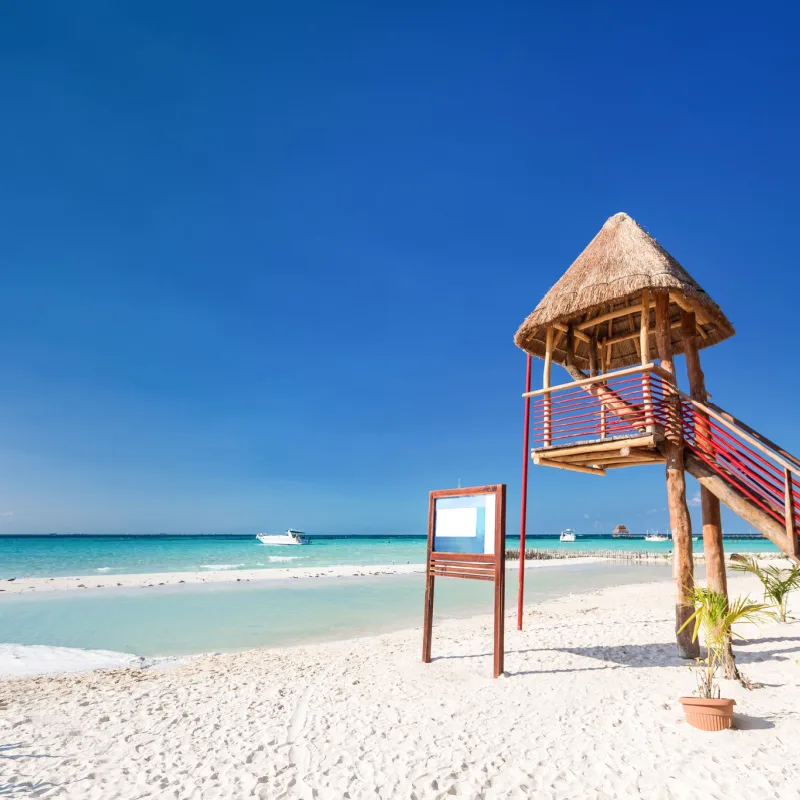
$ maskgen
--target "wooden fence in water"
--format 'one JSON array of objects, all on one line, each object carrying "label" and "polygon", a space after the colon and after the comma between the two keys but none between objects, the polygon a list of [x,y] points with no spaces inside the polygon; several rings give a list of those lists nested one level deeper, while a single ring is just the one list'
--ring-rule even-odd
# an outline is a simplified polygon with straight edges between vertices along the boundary
[{"label": "wooden fence in water", "polygon": [[[630,561],[654,560],[663,561],[670,559],[672,553],[660,553],[649,551],[603,550],[568,551],[563,549],[559,550],[553,549],[541,549],[525,548],[525,560],[546,560],[588,558],[597,558]],[[505,558],[509,560],[519,560],[519,549],[507,549]]]}]

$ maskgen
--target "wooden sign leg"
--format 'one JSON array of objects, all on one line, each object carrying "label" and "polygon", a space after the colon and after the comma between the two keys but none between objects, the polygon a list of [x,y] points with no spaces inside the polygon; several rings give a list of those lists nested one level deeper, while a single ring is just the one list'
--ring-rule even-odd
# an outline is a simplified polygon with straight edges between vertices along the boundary
[{"label": "wooden sign leg", "polygon": [[505,601],[504,573],[500,572],[495,581],[494,618],[494,678],[500,677],[504,672],[504,635]]},{"label": "wooden sign leg", "polygon": [[[495,588],[494,609],[494,677],[498,679],[504,672],[504,631],[505,609],[505,513],[506,491],[505,485],[501,485],[497,500],[494,553],[495,557],[495,576],[494,584]],[[521,567],[524,560],[524,549],[520,549]]]},{"label": "wooden sign leg", "polygon": [[423,635],[422,662],[426,663],[430,663],[431,659],[431,647],[434,597],[434,577],[430,572],[430,567],[426,571],[425,605],[424,610]]}]

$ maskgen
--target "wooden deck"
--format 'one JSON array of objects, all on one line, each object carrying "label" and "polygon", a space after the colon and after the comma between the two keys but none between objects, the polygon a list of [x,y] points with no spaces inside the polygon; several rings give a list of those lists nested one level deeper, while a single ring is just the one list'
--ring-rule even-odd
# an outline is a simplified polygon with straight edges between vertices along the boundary
[{"label": "wooden deck", "polygon": [[664,437],[658,433],[644,435],[635,434],[583,441],[535,449],[530,452],[535,464],[590,474],[605,475],[607,470],[631,466],[640,466],[649,464],[664,463],[664,459],[656,446]]}]

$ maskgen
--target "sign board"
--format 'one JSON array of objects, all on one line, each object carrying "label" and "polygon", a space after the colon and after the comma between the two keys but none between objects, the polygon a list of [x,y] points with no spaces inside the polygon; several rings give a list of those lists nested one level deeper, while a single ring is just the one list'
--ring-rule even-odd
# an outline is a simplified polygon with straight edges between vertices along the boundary
[{"label": "sign board", "polygon": [[428,538],[422,662],[430,663],[435,577],[451,577],[494,582],[494,678],[503,673],[504,638],[505,564],[505,484],[487,486],[431,491],[429,501]]}]

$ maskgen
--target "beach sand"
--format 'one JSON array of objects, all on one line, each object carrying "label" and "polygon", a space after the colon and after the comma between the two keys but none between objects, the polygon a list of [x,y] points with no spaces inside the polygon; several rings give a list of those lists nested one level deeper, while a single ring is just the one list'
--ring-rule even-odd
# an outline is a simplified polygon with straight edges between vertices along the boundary
[{"label": "beach sand", "polygon": [[[0,681],[0,793],[11,797],[114,798],[418,798],[797,798],[800,785],[800,623],[748,629],[749,642],[737,649],[741,669],[761,687],[751,691],[724,681],[723,694],[737,699],[736,729],[707,735],[686,725],[677,698],[695,688],[691,671],[675,655],[671,585],[657,582],[567,597],[529,608],[521,634],[508,614],[506,678],[491,679],[491,618],[446,621],[434,626],[433,664],[420,664],[420,629],[335,643],[199,657],[170,670],[125,669]],[[757,590],[751,577],[731,577],[732,593]]]}]

